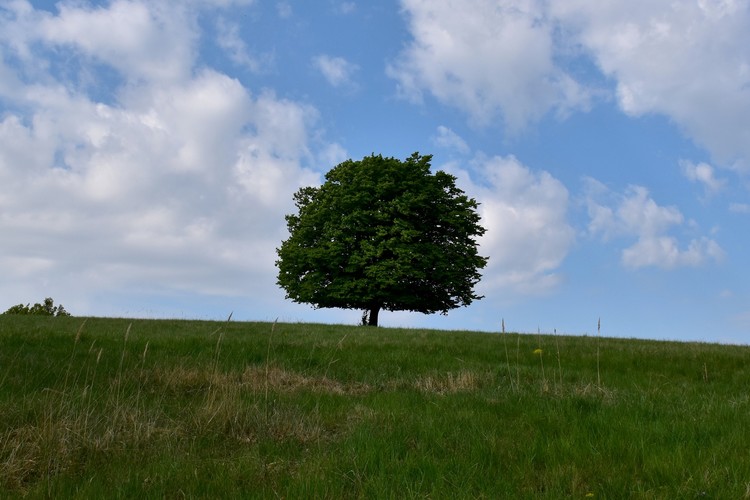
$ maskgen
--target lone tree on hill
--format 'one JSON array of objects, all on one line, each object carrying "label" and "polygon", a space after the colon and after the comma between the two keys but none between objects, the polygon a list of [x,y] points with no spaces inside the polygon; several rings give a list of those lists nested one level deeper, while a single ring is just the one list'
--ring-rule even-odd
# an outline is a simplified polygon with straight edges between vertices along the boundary
[{"label": "lone tree on hill", "polygon": [[456,178],[442,171],[430,173],[431,156],[415,153],[404,161],[372,155],[357,161],[348,160],[329,170],[321,187],[303,187],[293,196],[299,213],[285,216],[290,235],[277,250],[278,282],[290,300],[323,308],[364,309],[363,323],[377,327],[380,309],[391,311],[405,310],[426,313],[443,312],[483,298],[472,292],[488,259],[478,255],[476,238],[485,232],[476,211],[478,204],[455,185]]}]

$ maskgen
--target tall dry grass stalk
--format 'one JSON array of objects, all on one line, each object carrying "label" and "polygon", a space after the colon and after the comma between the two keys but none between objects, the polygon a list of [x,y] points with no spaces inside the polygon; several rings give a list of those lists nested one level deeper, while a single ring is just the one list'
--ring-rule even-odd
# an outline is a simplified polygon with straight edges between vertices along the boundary
[{"label": "tall dry grass stalk", "polygon": [[77,344],[80,340],[83,329],[87,321],[87,319],[84,319],[84,320],[77,331],[74,344]]},{"label": "tall dry grass stalk", "polygon": [[233,314],[233,310],[229,315],[224,325],[218,327],[211,335],[219,333],[219,336],[215,350],[214,357],[213,371],[216,373],[218,366],[219,358],[221,350],[221,344],[225,332],[222,327],[228,325],[230,322]]},{"label": "tall dry grass stalk", "polygon": [[126,354],[126,348],[128,340],[132,325],[132,323],[129,323],[124,336],[123,346],[116,381],[116,393],[115,398],[117,408],[121,405],[119,405],[121,398],[122,381],[123,367]]},{"label": "tall dry grass stalk", "polygon": [[215,374],[218,370],[218,366],[220,357],[221,349],[221,345],[225,331],[220,331],[217,341],[214,354],[213,367],[213,371]]},{"label": "tall dry grass stalk", "polygon": [[76,347],[80,341],[83,329],[88,319],[84,319],[84,320],[78,329],[75,336],[73,348],[71,352],[71,356],[69,361],[64,379],[64,387],[67,387],[68,377],[69,377],[70,371],[76,351]]},{"label": "tall dry grass stalk", "polygon": [[212,367],[209,373],[209,382],[205,400],[205,414],[209,415],[207,419],[203,419],[202,425],[207,428],[214,420],[221,411],[225,409],[225,405],[227,398],[226,394],[220,394],[221,391],[226,392],[226,388],[220,386],[216,388],[216,382],[219,376],[219,365],[222,343],[225,333],[224,327],[230,323],[233,314],[233,310],[229,315],[225,323],[217,328],[211,335],[219,333],[214,352]]},{"label": "tall dry grass stalk", "polygon": [[327,380],[327,375],[332,365],[338,362],[340,360],[334,356],[336,356],[336,351],[342,350],[343,343],[348,335],[348,332],[337,342],[336,346],[332,350],[330,354],[330,359],[323,376]]},{"label": "tall dry grass stalk", "polygon": [[141,363],[138,381],[138,385],[135,400],[135,405],[136,409],[138,408],[141,400],[141,394],[143,386],[143,382],[146,378],[145,371],[145,362],[150,342],[151,341],[147,341],[144,348],[143,352],[141,356]]}]

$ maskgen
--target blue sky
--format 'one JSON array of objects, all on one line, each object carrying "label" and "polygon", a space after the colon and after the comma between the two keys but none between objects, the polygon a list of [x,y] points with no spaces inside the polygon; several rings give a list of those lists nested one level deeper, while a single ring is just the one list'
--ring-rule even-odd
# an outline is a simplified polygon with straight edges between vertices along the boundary
[{"label": "blue sky", "polygon": [[225,319],[232,310],[234,319],[357,323],[359,311],[319,310],[287,301],[275,282],[275,249],[286,236],[284,214],[293,211],[292,194],[301,186],[319,184],[325,172],[343,160],[375,153],[403,158],[416,151],[433,155],[433,167],[457,175],[459,186],[478,200],[487,234],[478,243],[490,260],[478,289],[486,298],[444,316],[402,312],[381,314],[382,325],[497,331],[503,318],[509,330],[595,334],[599,316],[606,336],[747,343],[750,338],[750,268],[747,264],[750,211],[750,9],[742,0],[632,1],[445,0],[357,1],[171,0],[59,1],[1,0],[0,15],[0,309],[50,296],[76,315]]}]

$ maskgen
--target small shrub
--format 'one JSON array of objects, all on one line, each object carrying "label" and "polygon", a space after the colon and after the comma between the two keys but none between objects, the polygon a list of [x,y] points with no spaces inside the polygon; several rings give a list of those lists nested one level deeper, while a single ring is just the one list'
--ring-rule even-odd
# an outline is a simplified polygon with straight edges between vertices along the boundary
[{"label": "small shrub", "polygon": [[55,306],[52,298],[45,298],[43,304],[35,303],[33,306],[20,304],[11,307],[2,314],[9,315],[32,315],[55,316],[71,316],[65,309],[62,304]]}]

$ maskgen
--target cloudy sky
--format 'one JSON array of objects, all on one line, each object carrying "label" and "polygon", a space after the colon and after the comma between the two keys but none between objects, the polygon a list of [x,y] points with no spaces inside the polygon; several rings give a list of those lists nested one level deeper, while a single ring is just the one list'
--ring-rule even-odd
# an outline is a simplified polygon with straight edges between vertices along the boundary
[{"label": "cloudy sky", "polygon": [[384,312],[382,325],[498,331],[502,317],[510,330],[595,334],[599,316],[604,336],[748,343],[750,333],[750,6],[743,0],[613,0],[608,2],[523,0],[280,1],[264,0],[0,0],[0,309],[50,296],[76,315],[225,319],[233,310],[235,319],[357,323],[358,311],[320,310],[288,302],[275,283],[275,249],[287,235],[283,215],[293,210],[292,193],[302,186],[319,184],[324,173],[341,161],[376,153],[403,158],[416,151],[433,155],[433,168],[456,174],[460,187],[478,200],[487,233],[480,242],[482,254],[491,257],[478,291],[486,298],[446,316]]}]

